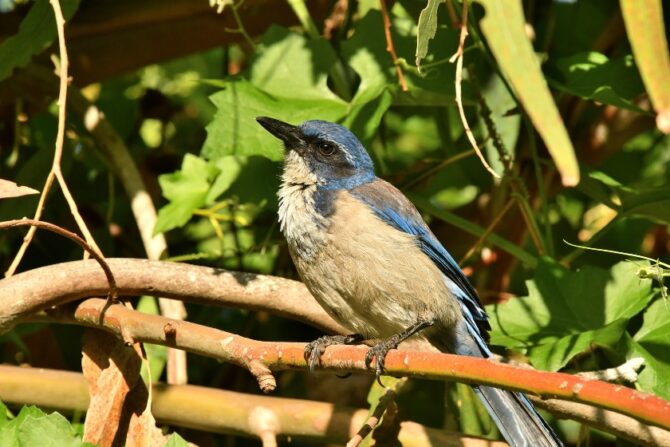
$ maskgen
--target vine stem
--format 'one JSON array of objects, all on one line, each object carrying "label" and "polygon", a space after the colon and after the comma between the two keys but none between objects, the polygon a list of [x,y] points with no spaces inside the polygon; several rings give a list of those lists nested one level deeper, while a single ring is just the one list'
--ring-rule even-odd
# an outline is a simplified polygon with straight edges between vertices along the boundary
[{"label": "vine stem", "polygon": [[[61,168],[65,129],[68,81],[68,71],[69,63],[64,32],[65,21],[59,0],[50,0],[54,12],[57,30],[59,46],[59,76],[60,80],[59,93],[57,102],[59,110],[58,117],[58,125],[53,162],[41,193],[33,220],[40,221],[46,200],[54,181],[58,181],[72,214],[87,243],[100,255],[101,252],[79,212],[78,208],[63,176]],[[31,226],[11,264],[5,273],[6,276],[12,276],[15,272],[33,238],[36,231],[36,226]]]},{"label": "vine stem", "polygon": [[468,14],[468,0],[463,0],[463,8],[461,26],[458,49],[450,59],[450,63],[456,62],[455,86],[456,100],[461,120],[466,134],[469,141],[485,169],[495,178],[500,178],[500,175],[492,169],[484,157],[477,143],[473,133],[467,121],[464,110],[462,99],[462,90],[461,86],[462,82],[464,47],[465,41],[468,35],[468,28],[467,24]]}]

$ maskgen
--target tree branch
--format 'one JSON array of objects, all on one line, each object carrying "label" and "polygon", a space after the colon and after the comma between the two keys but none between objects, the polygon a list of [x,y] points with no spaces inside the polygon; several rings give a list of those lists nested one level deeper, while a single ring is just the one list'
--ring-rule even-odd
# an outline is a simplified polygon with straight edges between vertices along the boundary
[{"label": "tree branch", "polygon": [[[214,268],[167,262],[125,258],[107,258],[107,262],[113,273],[120,296],[157,295],[201,304],[258,310],[266,310],[281,316],[301,321],[331,333],[343,333],[347,331],[329,317],[300,282],[271,276],[232,272]],[[34,269],[0,280],[0,296],[13,297],[0,301],[0,333],[8,331],[21,317],[47,308],[86,297],[106,295],[108,288],[108,283],[98,264],[91,260],[62,263]]]},{"label": "tree branch", "polygon": [[[493,386],[523,392],[543,398],[556,398],[583,403],[624,414],[646,423],[670,429],[670,403],[658,397],[621,386],[562,373],[551,373],[510,366],[484,359],[429,352],[412,352],[392,350],[385,359],[388,374],[439,380],[449,380]],[[236,364],[246,368],[256,377],[265,392],[273,390],[275,383],[272,372],[290,369],[308,369],[303,357],[304,343],[278,343],[262,342],[192,323],[167,319],[159,316],[142,314],[119,305],[106,306],[106,300],[89,298],[73,310],[61,310],[46,321],[81,324],[93,327],[100,327],[120,335],[123,331],[136,341],[167,345]],[[321,359],[321,368],[342,373],[367,371],[364,362],[366,350],[360,346],[337,346],[328,348]]]},{"label": "tree branch", "polygon": [[[155,384],[153,388],[152,412],[159,421],[177,426],[218,433],[235,434],[250,437],[259,437],[253,418],[259,408],[271,413],[277,418],[279,436],[344,444],[367,418],[368,410],[337,406],[332,404],[305,400],[253,395],[189,385],[175,385]],[[63,371],[0,365],[0,398],[3,402],[13,404],[30,404],[62,410],[73,410],[86,411],[89,403],[88,389],[82,374]],[[404,447],[428,447],[436,445],[448,447],[505,447],[505,443],[464,436],[460,434],[422,426],[414,422],[406,421],[401,423],[399,438]]]},{"label": "tree branch", "polygon": [[531,401],[538,407],[546,410],[560,418],[571,419],[612,434],[620,438],[626,439],[638,444],[657,447],[662,446],[670,446],[670,431],[657,427],[646,425],[631,417],[583,404],[553,399],[542,399],[529,395]]}]

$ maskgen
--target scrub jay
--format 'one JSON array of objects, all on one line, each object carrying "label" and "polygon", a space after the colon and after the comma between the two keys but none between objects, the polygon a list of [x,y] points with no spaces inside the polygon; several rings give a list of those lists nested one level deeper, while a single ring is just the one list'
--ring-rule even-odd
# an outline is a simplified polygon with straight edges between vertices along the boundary
[{"label": "scrub jay", "polygon": [[[477,294],[451,255],[438,241],[409,200],[396,188],[375,176],[373,163],[366,150],[353,133],[338,124],[316,120],[307,121],[297,127],[265,116],[256,120],[272,134],[284,142],[286,152],[279,196],[279,222],[298,272],[309,290],[327,312],[355,335],[322,337],[306,346],[305,356],[312,370],[327,345],[356,343],[366,339],[386,339],[368,350],[366,361],[368,368],[375,358],[377,378],[383,372],[385,355],[401,342],[418,333],[440,351],[485,358],[491,355],[487,342],[490,325]],[[510,446],[562,446],[561,442],[523,394],[485,386],[472,386]]]}]

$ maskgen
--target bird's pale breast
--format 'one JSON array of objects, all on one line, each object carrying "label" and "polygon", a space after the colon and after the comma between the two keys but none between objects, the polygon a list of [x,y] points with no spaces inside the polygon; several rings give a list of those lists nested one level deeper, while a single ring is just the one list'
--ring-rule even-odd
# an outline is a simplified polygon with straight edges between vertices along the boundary
[{"label": "bird's pale breast", "polygon": [[296,241],[289,240],[292,256],[304,282],[321,305],[339,322],[353,332],[360,333],[368,337],[386,337],[400,332],[421,319],[435,318],[448,326],[452,326],[460,316],[460,311],[445,283],[446,279],[435,265],[420,249],[412,236],[397,230],[382,221],[364,204],[343,190],[338,192],[333,214],[329,217],[322,244],[311,259],[304,258],[296,249]]}]

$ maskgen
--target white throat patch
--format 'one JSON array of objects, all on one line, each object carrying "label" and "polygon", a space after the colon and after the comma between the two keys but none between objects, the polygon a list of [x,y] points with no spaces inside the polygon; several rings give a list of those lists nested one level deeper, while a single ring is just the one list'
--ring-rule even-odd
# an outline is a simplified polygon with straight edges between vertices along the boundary
[{"label": "white throat patch", "polygon": [[319,180],[310,170],[301,156],[294,151],[289,151],[285,160],[281,185],[278,193],[279,201],[278,213],[281,230],[287,240],[292,252],[304,259],[310,259],[326,241],[327,220],[315,209],[314,196]]}]

